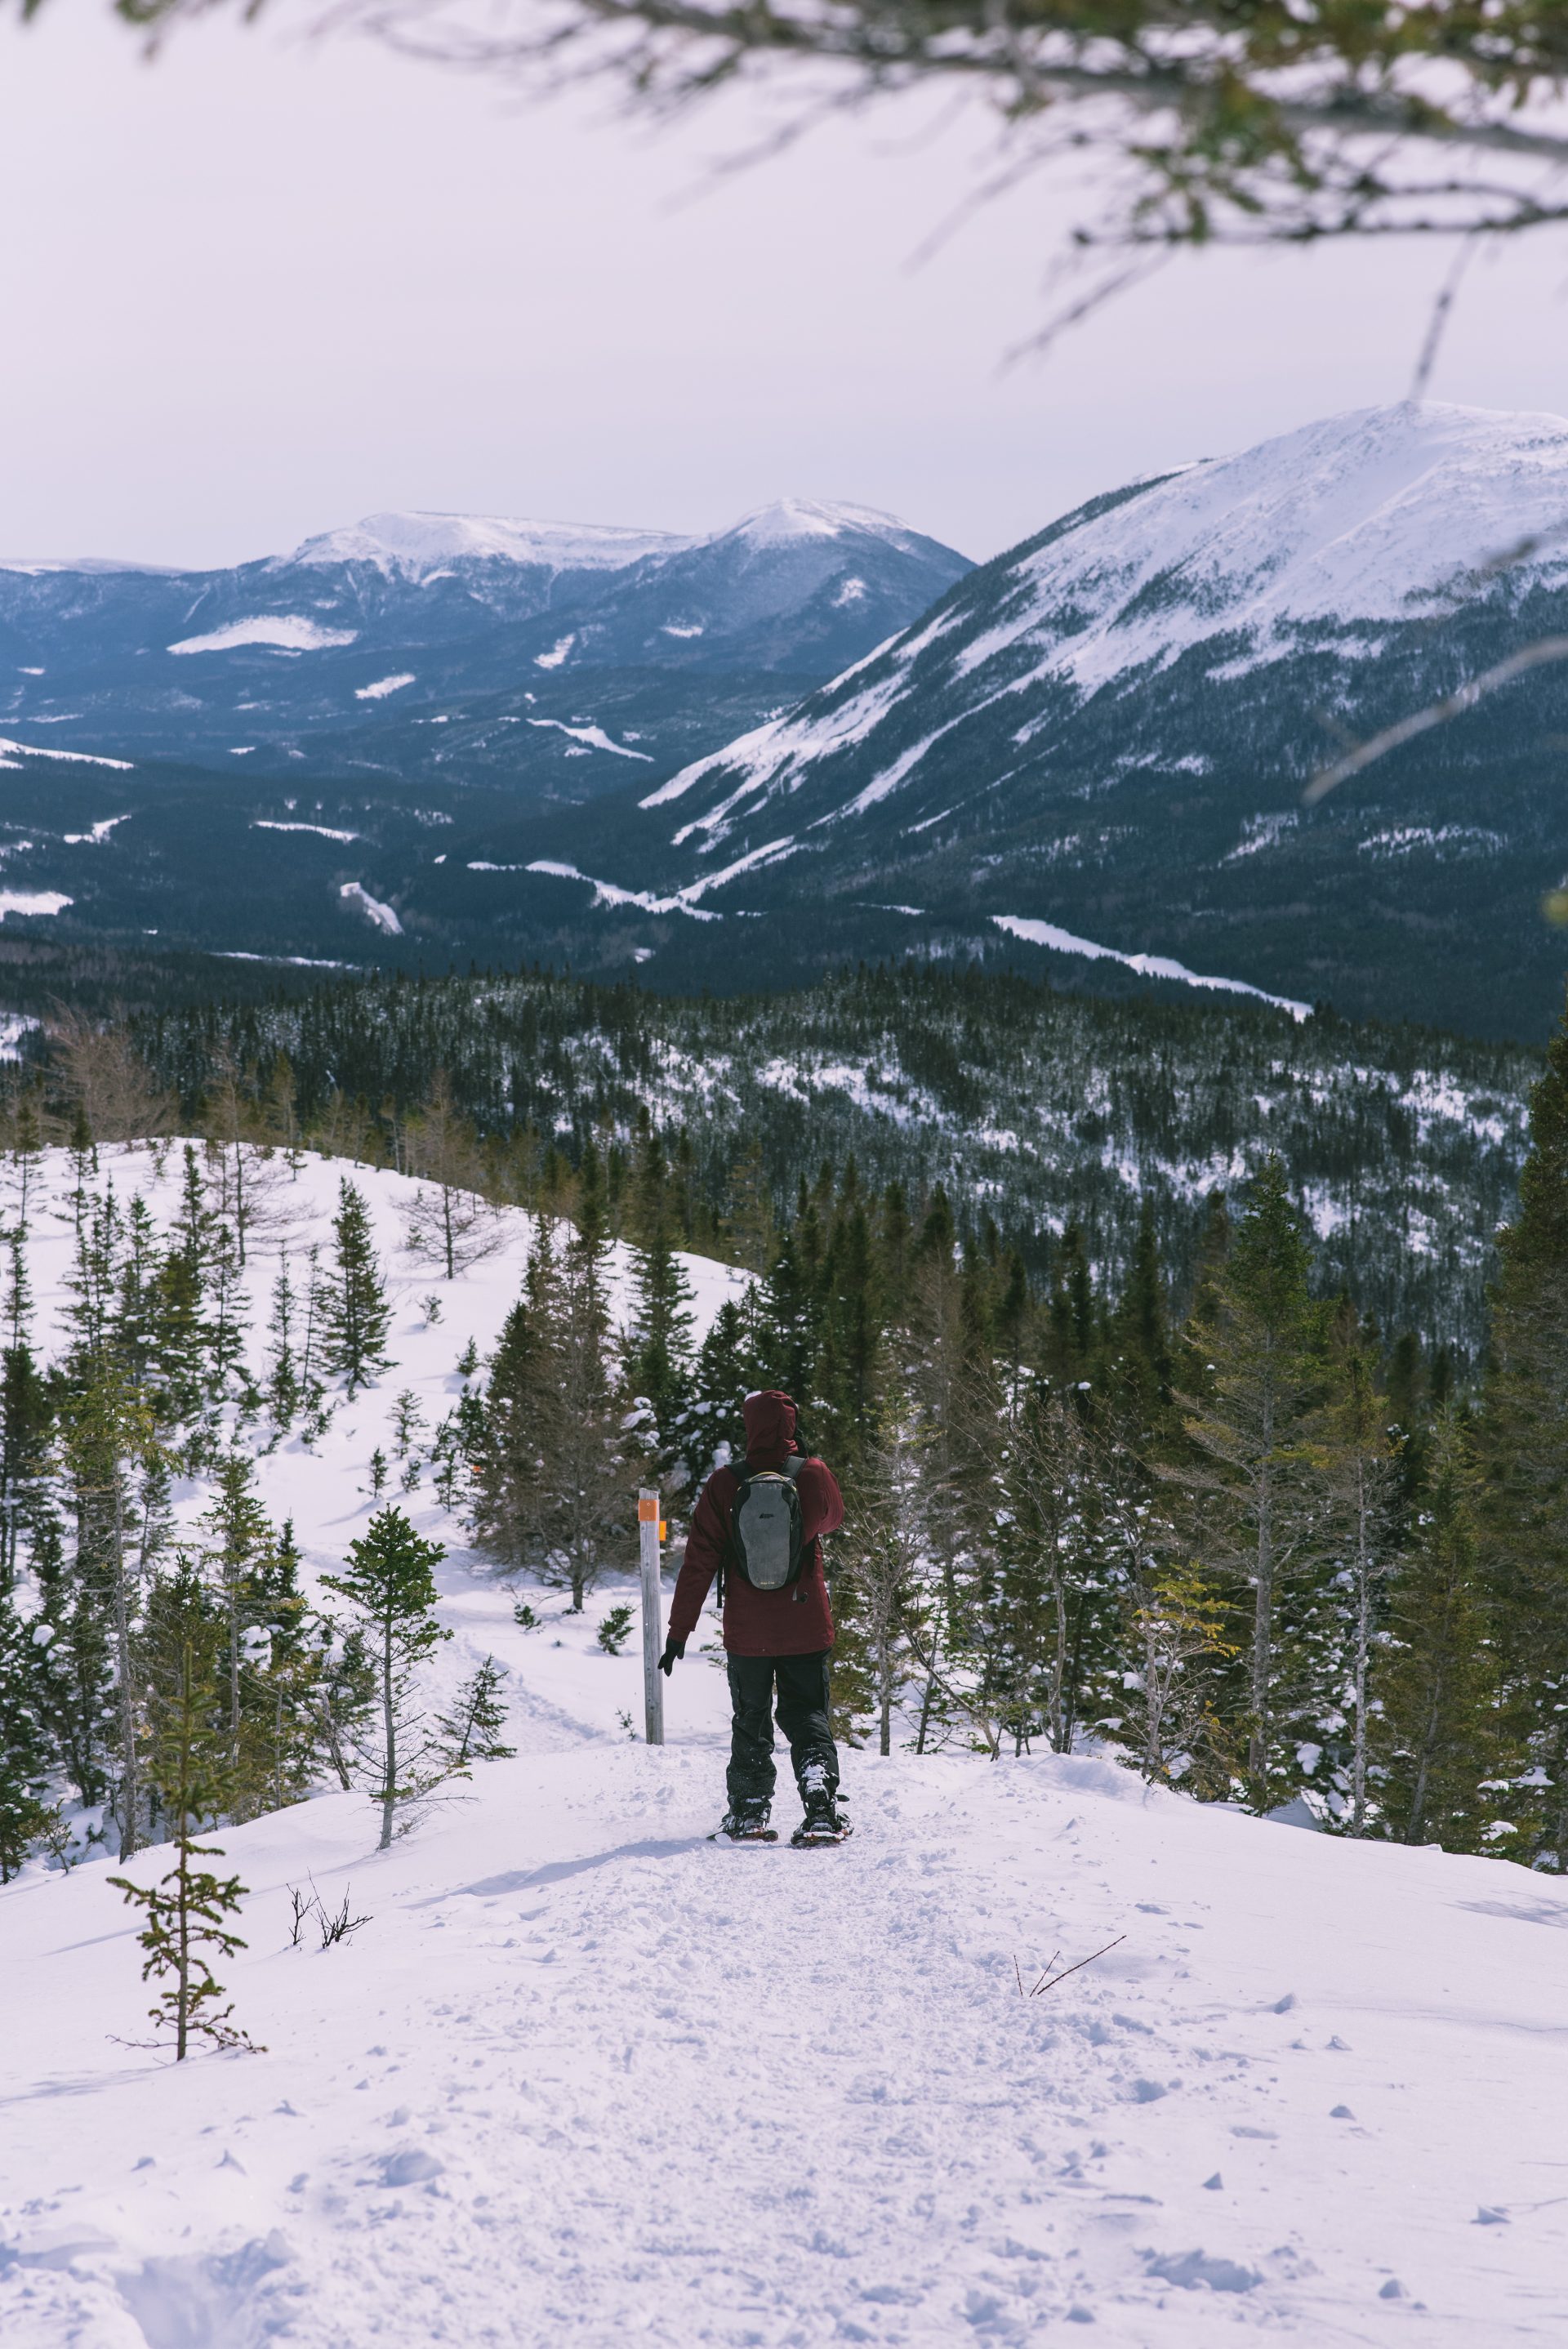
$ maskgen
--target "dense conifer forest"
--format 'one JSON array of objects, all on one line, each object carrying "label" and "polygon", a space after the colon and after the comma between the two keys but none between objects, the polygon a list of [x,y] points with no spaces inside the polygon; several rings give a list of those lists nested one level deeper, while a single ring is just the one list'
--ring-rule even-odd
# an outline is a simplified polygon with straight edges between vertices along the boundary
[{"label": "dense conifer forest", "polygon": [[665,1135],[679,1185],[681,1244],[742,1261],[761,1195],[773,1216],[791,1215],[799,1182],[850,1166],[870,1192],[896,1182],[916,1206],[942,1185],[960,1229],[981,1239],[992,1226],[1037,1280],[1047,1276],[1070,1227],[1104,1278],[1126,1277],[1142,1214],[1151,1212],[1165,1274],[1184,1296],[1196,1267],[1207,1197],[1279,1155],[1315,1238],[1319,1281],[1348,1289],[1382,1328],[1473,1353],[1480,1340],[1495,1229],[1511,1210],[1523,1148],[1523,1101],[1540,1060],[1525,1049],[1254,1009],[1071,995],[1016,977],[911,966],[851,973],[797,995],[678,1000],[536,976],[428,980],[377,975],[264,1000],[147,1011],[135,1020],[136,1045],[191,1119],[224,1068],[251,1100],[273,1102],[275,1131],[352,1135],[352,1149],[406,1164],[399,1135],[441,1071],[454,1106],[475,1125],[503,1196],[564,1200],[591,1137],[603,1155],[611,1229],[618,1231],[628,1159],[648,1125]]}]

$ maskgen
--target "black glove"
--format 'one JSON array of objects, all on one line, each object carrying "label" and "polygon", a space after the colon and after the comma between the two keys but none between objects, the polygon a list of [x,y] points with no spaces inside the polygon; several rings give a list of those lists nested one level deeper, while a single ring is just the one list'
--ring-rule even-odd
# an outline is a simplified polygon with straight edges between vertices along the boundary
[{"label": "black glove", "polygon": [[667,1640],[662,1655],[659,1661],[659,1669],[667,1676],[672,1673],[675,1662],[684,1657],[686,1641],[672,1637]]}]

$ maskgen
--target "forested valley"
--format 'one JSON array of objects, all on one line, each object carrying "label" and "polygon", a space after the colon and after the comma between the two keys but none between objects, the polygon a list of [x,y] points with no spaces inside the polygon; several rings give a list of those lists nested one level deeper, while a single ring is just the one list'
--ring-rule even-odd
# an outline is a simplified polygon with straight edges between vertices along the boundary
[{"label": "forested valley", "polygon": [[[294,1803],[324,1779],[371,1794],[389,1840],[404,1810],[505,1745],[502,1674],[486,1664],[434,1713],[418,1696],[443,1546],[416,1532],[400,1502],[418,1494],[483,1569],[585,1605],[633,1563],[638,1481],[659,1484],[676,1538],[703,1476],[741,1446],[740,1398],[758,1383],[787,1387],[845,1486],[851,1513],[831,1547],[841,1730],[875,1749],[1111,1750],[1152,1781],[1344,1832],[1568,1863],[1568,1447],[1557,1405],[1568,1370],[1568,1042],[1560,1035],[1532,1095],[1530,1154],[1514,1207],[1526,1063],[1438,1039],[1159,1005],[1109,1004],[920,973],[861,976],[798,1005],[797,1087],[769,1074],[782,1008],[658,1004],[537,980],[342,985],[267,1003],[54,1019],[32,1037],[4,1101],[6,1278],[0,1405],[0,1877],[43,1853],[69,1867],[95,1842],[120,1851]],[[491,1350],[464,1349],[438,1424],[398,1381],[386,1262],[364,1191],[390,1178],[400,1220],[391,1244],[428,1278],[423,1320],[521,1237],[518,1292]],[[366,1531],[318,1589],[303,1579],[292,1526],[261,1506],[255,1464],[290,1444],[309,1457],[356,1405],[380,1413]],[[37,1339],[33,1262],[43,1234],[69,1252],[48,1348]],[[1355,1254],[1323,1201],[1362,1199]],[[1002,1102],[1017,1123],[1009,1144],[976,1127]],[[734,1268],[695,1310],[702,1259]]]}]

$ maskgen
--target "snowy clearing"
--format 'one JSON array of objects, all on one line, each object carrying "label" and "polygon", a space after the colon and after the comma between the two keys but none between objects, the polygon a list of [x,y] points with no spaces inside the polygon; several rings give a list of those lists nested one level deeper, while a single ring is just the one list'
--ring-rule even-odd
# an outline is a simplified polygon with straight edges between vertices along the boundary
[{"label": "snowy clearing", "polygon": [[29,744],[9,738],[0,737],[0,761],[9,766],[17,758],[30,757],[74,764],[96,766],[119,771],[131,771],[133,765],[131,761],[75,751],[63,751]]},{"label": "snowy clearing", "polygon": [[361,837],[356,831],[331,827],[308,822],[258,819],[252,819],[251,828],[287,833],[310,833],[341,843],[350,843]]},{"label": "snowy clearing", "polygon": [[1053,924],[1025,917],[993,915],[992,922],[1005,932],[1047,949],[1093,959],[1111,959],[1141,975],[1174,980],[1195,988],[1249,996],[1284,1009],[1299,1022],[1312,1016],[1311,1004],[1270,993],[1249,983],[1223,977],[1198,974],[1171,957],[1143,953],[1126,953],[1078,936]]},{"label": "snowy clearing", "polygon": [[615,742],[611,736],[596,724],[570,725],[557,719],[531,718],[526,722],[531,727],[559,730],[582,745],[647,763],[652,763],[650,756]]},{"label": "snowy clearing", "polygon": [[396,911],[390,905],[373,896],[357,882],[341,884],[338,894],[342,899],[357,907],[374,926],[394,936],[403,935],[403,925]]},{"label": "snowy clearing", "polygon": [[294,653],[345,647],[356,641],[357,630],[330,628],[300,615],[263,616],[236,620],[208,633],[179,640],[166,647],[171,655],[185,656],[254,646]]},{"label": "snowy clearing", "polygon": [[0,921],[12,913],[26,916],[57,916],[74,902],[70,895],[56,891],[34,891],[5,889],[0,891]]},{"label": "snowy clearing", "polygon": [[79,833],[65,833],[60,836],[66,844],[102,844],[118,826],[130,820],[130,812],[96,822],[87,832]]}]

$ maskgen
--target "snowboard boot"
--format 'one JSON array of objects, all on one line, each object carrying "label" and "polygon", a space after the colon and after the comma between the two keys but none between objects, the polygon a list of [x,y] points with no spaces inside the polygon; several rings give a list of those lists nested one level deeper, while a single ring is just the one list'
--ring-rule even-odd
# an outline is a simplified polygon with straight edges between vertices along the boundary
[{"label": "snowboard boot", "polygon": [[749,1842],[775,1842],[779,1833],[769,1825],[770,1805],[765,1803],[731,1807],[709,1840],[727,1840],[734,1843]]}]

